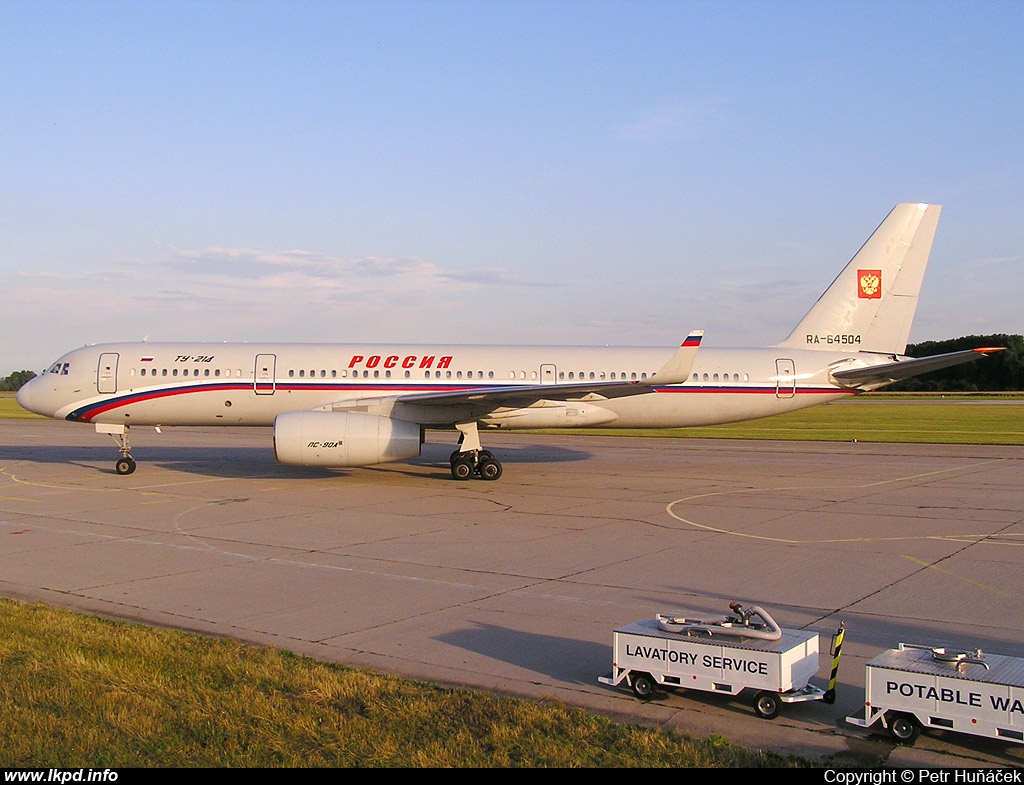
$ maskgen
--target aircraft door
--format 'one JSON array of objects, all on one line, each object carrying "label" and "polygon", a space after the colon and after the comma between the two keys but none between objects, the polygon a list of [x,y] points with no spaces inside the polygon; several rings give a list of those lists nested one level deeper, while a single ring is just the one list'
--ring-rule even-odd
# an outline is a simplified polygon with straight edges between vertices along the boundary
[{"label": "aircraft door", "polygon": [[97,389],[99,393],[104,394],[117,393],[117,369],[119,356],[118,353],[102,353],[99,359],[97,381]]},{"label": "aircraft door", "polygon": [[791,398],[795,396],[796,388],[795,364],[793,360],[789,359],[776,359],[776,366],[777,373],[776,380],[776,396],[779,398]]},{"label": "aircraft door", "polygon": [[254,379],[254,392],[258,395],[270,395],[274,394],[276,387],[276,355],[272,354],[257,354],[255,358]]},{"label": "aircraft door", "polygon": [[553,364],[542,364],[540,367],[540,380],[541,384],[553,384],[557,383],[557,377],[556,366]]}]

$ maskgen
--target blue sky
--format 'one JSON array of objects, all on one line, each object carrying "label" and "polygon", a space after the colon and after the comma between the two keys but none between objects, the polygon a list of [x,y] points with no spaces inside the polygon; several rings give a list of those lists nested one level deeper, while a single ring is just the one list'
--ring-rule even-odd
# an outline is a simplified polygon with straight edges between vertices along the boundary
[{"label": "blue sky", "polygon": [[1024,59],[1020,55],[1024,2],[670,2],[573,0],[193,2],[0,0],[0,375],[23,368],[39,371],[70,347],[116,340],[429,341],[471,343],[674,345],[692,328],[705,328],[707,346],[754,345],[781,341],[896,202],[927,201],[945,205],[911,341],[1024,330]]}]

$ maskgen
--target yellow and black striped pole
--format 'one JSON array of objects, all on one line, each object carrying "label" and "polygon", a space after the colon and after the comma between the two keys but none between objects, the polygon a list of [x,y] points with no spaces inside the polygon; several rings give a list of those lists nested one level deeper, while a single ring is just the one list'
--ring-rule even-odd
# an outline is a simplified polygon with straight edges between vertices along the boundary
[{"label": "yellow and black striped pole", "polygon": [[827,689],[822,698],[824,702],[831,705],[835,700],[835,689],[843,639],[845,631],[844,624],[842,621],[834,638],[833,649],[833,661],[828,689]]}]

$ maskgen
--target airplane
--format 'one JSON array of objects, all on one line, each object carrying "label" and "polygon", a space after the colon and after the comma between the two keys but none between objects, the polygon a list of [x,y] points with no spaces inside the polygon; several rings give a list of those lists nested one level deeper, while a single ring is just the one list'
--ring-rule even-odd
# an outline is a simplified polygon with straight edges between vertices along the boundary
[{"label": "airplane", "polygon": [[452,478],[497,480],[503,473],[501,462],[481,444],[480,431],[555,428],[677,428],[758,419],[825,403],[1000,351],[1003,347],[982,348],[917,359],[903,356],[942,206],[906,202],[895,207],[785,340],[772,346],[750,349],[700,348],[704,331],[692,331],[677,348],[648,348],[338,344],[157,343],[145,342],[91,345],[68,352],[16,393],[22,408],[53,418],[94,425],[97,431],[111,435],[121,453],[114,470],[126,476],[137,468],[130,451],[129,428],[142,426],[272,426],[276,460],[287,465],[341,467],[373,465],[419,457],[426,428],[458,431],[458,445],[449,458]]}]

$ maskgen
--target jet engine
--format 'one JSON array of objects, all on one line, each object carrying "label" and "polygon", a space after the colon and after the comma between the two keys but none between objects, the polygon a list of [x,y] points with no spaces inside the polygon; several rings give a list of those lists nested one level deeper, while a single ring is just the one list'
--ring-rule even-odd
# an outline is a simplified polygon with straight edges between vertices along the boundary
[{"label": "jet engine", "polygon": [[367,466],[415,457],[419,455],[422,442],[421,428],[418,423],[358,412],[299,411],[280,414],[274,420],[274,444],[276,458],[280,463],[292,465],[340,467],[351,466]]}]

